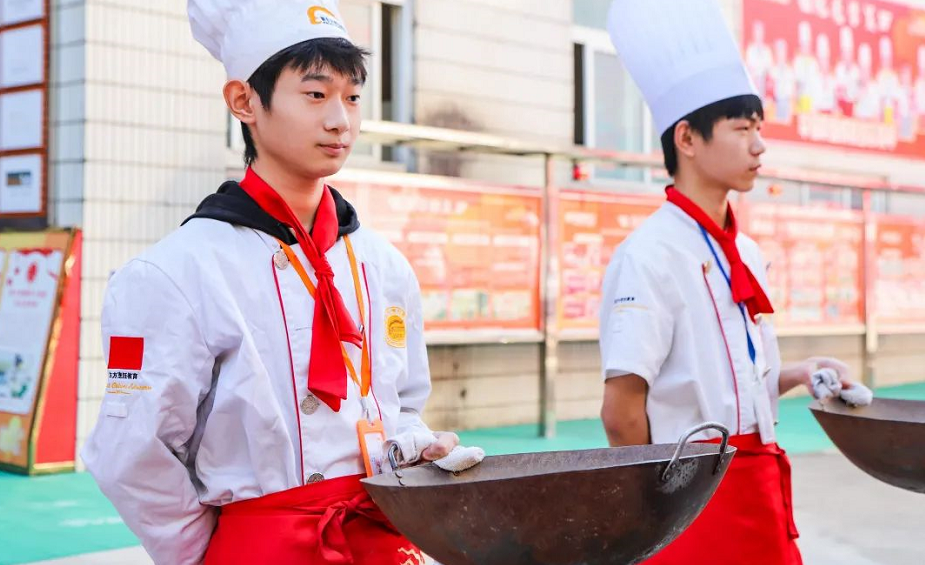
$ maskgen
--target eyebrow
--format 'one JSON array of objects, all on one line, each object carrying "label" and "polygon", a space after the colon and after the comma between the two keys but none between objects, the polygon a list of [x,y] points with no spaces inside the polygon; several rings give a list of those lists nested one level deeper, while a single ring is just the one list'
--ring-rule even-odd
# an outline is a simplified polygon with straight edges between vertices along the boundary
[{"label": "eyebrow", "polygon": [[331,76],[319,73],[307,73],[302,78],[302,82],[317,81],[329,83],[333,82],[333,78]]},{"label": "eyebrow", "polygon": [[[333,83],[334,79],[329,75],[321,73],[307,73],[302,78],[302,82],[317,81],[328,83]],[[351,83],[358,86],[363,84],[363,81],[356,77],[351,77]]]}]

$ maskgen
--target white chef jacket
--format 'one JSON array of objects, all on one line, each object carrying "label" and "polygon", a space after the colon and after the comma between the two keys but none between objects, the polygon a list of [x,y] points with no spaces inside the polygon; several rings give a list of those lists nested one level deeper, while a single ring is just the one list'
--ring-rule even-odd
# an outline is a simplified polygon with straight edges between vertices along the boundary
[{"label": "white chef jacket", "polygon": [[[274,265],[279,242],[265,233],[215,220],[194,219],[117,272],[108,285],[102,318],[103,344],[108,360],[110,337],[143,337],[143,365],[136,375],[110,366],[109,390],[122,386],[104,397],[98,422],[81,454],[92,475],[156,563],[177,565],[201,561],[218,517],[214,507],[297,487],[320,474],[327,479],[364,473],[355,424],[363,416],[358,387],[349,381],[348,398],[337,413],[322,403],[311,416],[299,410],[306,393],[314,302],[294,268]],[[349,236],[356,255],[368,320],[364,321],[371,344],[373,418],[381,415],[387,435],[426,427],[419,416],[431,390],[418,283],[409,263],[389,242],[362,227]],[[354,282],[343,238],[325,254],[335,274],[334,282],[354,320],[360,321]],[[348,355],[359,372],[360,349],[347,344]],[[293,249],[314,280],[310,264],[297,244]]]},{"label": "white chef jacket", "polygon": [[[674,443],[689,429],[707,421],[720,422],[734,435],[761,432],[764,443],[773,442],[779,392],[780,356],[774,329],[766,319],[754,324],[732,300],[731,290],[695,220],[671,202],[663,205],[617,248],[604,277],[600,317],[600,342],[604,379],[636,374],[648,383],[647,409],[652,443]],[[736,241],[741,257],[767,290],[766,269],[756,242],[740,233]],[[730,267],[718,243],[708,235],[728,275]],[[746,331],[751,335],[756,351],[756,363],[750,360]],[[715,438],[720,434],[712,430],[692,436],[696,440]]]}]

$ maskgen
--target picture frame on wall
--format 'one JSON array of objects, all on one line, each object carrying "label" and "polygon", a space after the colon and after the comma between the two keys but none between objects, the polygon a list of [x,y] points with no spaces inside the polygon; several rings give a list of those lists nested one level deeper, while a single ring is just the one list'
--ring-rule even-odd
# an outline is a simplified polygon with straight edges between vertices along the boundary
[{"label": "picture frame on wall", "polygon": [[45,53],[44,26],[37,24],[19,28],[10,29],[0,32],[0,88],[4,89],[43,83],[45,79]]},{"label": "picture frame on wall", "polygon": [[36,214],[43,212],[43,183],[43,159],[41,154],[26,154],[12,156],[0,157],[0,214]]},{"label": "picture frame on wall", "polygon": [[44,92],[40,89],[12,92],[0,95],[0,151],[9,151],[40,148],[43,144],[44,106]]},{"label": "picture frame on wall", "polygon": [[0,26],[12,25],[33,20],[42,19],[45,15],[45,0],[0,0]]}]

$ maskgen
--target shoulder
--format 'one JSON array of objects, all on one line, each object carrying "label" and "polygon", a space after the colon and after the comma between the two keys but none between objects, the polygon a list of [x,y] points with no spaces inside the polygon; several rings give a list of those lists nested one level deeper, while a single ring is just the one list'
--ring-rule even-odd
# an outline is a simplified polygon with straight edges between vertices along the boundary
[{"label": "shoulder", "polygon": [[689,225],[678,217],[670,205],[666,204],[658,209],[619,245],[611,263],[630,262],[652,272],[669,269],[672,262],[696,233],[693,224]]},{"label": "shoulder", "polygon": [[220,264],[234,261],[241,247],[253,245],[259,238],[250,229],[237,227],[225,222],[208,219],[193,219],[169,234],[118,269],[111,278],[110,286],[121,282],[154,291],[161,286],[173,286],[185,293],[184,287],[196,288],[201,286],[204,278],[208,278],[209,273],[221,273]]}]

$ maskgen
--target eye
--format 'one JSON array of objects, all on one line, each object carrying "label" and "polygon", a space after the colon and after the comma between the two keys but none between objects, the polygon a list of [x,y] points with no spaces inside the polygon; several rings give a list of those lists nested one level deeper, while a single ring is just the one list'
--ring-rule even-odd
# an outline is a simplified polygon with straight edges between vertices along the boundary
[{"label": "eye", "polygon": [[360,101],[361,97],[360,95],[350,95],[352,96],[348,96],[348,100],[352,103],[357,103]]},{"label": "eye", "polygon": [[311,92],[306,93],[307,96],[313,99],[317,100],[321,100],[325,97],[323,93],[315,91]]}]

